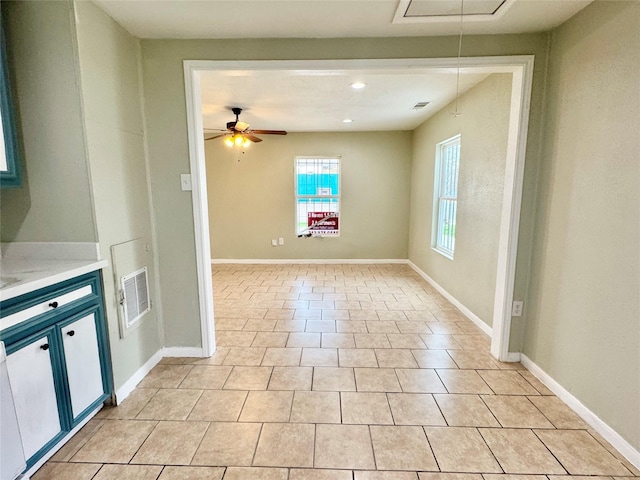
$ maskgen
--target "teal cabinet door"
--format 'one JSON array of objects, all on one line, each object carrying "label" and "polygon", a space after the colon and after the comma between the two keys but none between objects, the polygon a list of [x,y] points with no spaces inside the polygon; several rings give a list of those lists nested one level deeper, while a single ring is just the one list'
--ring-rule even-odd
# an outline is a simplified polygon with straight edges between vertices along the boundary
[{"label": "teal cabinet door", "polygon": [[28,459],[46,449],[49,444],[62,434],[63,429],[59,413],[59,391],[56,387],[54,371],[55,345],[54,329],[50,328],[18,343],[8,350],[7,363],[7,368],[15,405],[25,456]]},{"label": "teal cabinet door", "polygon": [[102,371],[96,324],[96,312],[94,311],[73,321],[60,329],[63,345],[66,371],[69,388],[73,420],[77,420],[86,410],[91,408],[105,393],[103,382],[104,375]]}]

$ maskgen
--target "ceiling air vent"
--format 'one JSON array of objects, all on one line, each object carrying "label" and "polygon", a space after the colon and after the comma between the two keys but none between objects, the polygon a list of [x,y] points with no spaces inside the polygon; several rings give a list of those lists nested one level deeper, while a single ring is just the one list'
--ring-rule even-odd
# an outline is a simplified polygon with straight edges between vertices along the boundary
[{"label": "ceiling air vent", "polygon": [[140,269],[121,278],[121,302],[124,312],[124,321],[127,329],[129,328],[151,309],[149,298],[149,291],[147,271],[147,266]]},{"label": "ceiling air vent", "polygon": [[431,102],[418,102],[411,108],[414,110],[419,110],[424,108]]}]

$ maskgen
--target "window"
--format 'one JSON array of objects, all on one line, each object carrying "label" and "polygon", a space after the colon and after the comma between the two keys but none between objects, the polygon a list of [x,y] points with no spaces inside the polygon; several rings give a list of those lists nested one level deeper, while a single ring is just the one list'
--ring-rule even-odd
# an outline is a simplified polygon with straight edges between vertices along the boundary
[{"label": "window", "polygon": [[296,235],[321,236],[339,236],[340,188],[340,159],[336,157],[295,157],[296,226]]},{"label": "window", "polygon": [[460,150],[460,134],[436,145],[436,162],[434,180],[434,207],[432,237],[432,246],[435,250],[448,258],[453,259],[455,243],[456,217]]}]

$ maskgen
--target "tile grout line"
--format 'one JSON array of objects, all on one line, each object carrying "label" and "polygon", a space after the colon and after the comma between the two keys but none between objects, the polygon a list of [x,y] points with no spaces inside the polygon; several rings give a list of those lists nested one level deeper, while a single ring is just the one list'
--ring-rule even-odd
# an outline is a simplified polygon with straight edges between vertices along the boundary
[{"label": "tile grout line", "polygon": [[397,425],[393,411],[389,397],[389,393],[391,392],[384,392],[385,397],[387,401],[387,403],[391,417],[392,421],[392,425],[397,426]]},{"label": "tile grout line", "polygon": [[437,457],[429,439],[429,437],[426,430],[427,426],[422,426],[422,430],[425,437],[427,441],[427,444],[433,457],[436,464],[436,467],[438,472],[442,472],[442,470],[439,464]]},{"label": "tile grout line", "polygon": [[483,397],[484,397],[481,393],[477,396],[479,397],[481,402],[482,402],[501,428],[505,428],[497,417],[496,415],[486,402]]},{"label": "tile grout line", "polygon": [[494,459],[499,467],[502,471],[503,474],[508,474],[498,459],[496,455],[493,451],[480,431],[482,429],[479,427],[474,427],[475,431],[477,432],[485,446],[491,454]]},{"label": "tile grout line", "polygon": [[255,458],[257,454],[257,449],[260,443],[260,439],[261,439],[265,423],[260,423],[260,430],[256,439],[256,441],[255,445],[253,449],[253,453],[251,461],[249,465],[249,467],[254,467]]},{"label": "tile grout line", "polygon": [[442,409],[436,398],[435,394],[431,394],[431,398],[432,397],[434,402],[445,422],[445,426],[450,427],[449,421],[442,410]]},{"label": "tile grout line", "polygon": [[369,434],[369,439],[371,447],[372,455],[374,463],[374,470],[378,471],[377,459],[373,442],[371,430],[371,425],[367,425],[367,430]]},{"label": "tile grout line", "polygon": [[200,448],[205,437],[211,427],[212,422],[206,422],[207,424],[207,428],[205,429],[203,434],[198,443],[198,444],[194,450],[188,463],[189,466],[191,466],[197,452]]},{"label": "tile grout line", "polygon": [[572,475],[569,471],[569,470],[560,460],[553,452],[549,447],[537,433],[536,431],[537,430],[532,428],[531,431],[534,435],[542,444],[549,453],[558,463],[565,471],[566,475]]}]

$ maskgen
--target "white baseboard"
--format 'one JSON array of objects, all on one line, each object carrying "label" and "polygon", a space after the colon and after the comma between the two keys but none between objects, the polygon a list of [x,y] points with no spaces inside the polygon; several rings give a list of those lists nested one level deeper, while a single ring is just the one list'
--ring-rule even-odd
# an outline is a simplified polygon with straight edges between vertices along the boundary
[{"label": "white baseboard", "polygon": [[407,264],[407,259],[211,259],[211,264]]},{"label": "white baseboard", "polygon": [[508,352],[506,360],[506,362],[512,362],[514,363],[521,362],[521,353],[519,352]]},{"label": "white baseboard", "polygon": [[152,357],[129,378],[116,392],[115,397],[115,402],[117,406],[131,393],[145,376],[160,362],[163,357],[163,350],[158,350]]},{"label": "white baseboard", "polygon": [[163,353],[163,357],[204,357],[203,349],[200,347],[164,347],[162,351]]},{"label": "white baseboard", "polygon": [[491,338],[492,332],[492,328],[470,310],[440,285],[432,278],[419,268],[419,267],[409,260],[407,260],[407,264],[427,282],[432,286],[442,295],[457,308],[468,318],[486,334]]},{"label": "white baseboard", "polygon": [[640,468],[640,452],[636,449],[612,428],[608,425],[587,407],[524,354],[520,354],[522,364],[527,369],[575,412],[588,424],[627,459],[631,463],[637,468]]},{"label": "white baseboard", "polygon": [[116,391],[115,398],[116,405],[119,405],[136,387],[149,372],[161,361],[163,357],[203,357],[203,350],[199,347],[165,347],[157,351],[142,367],[141,367]]}]

